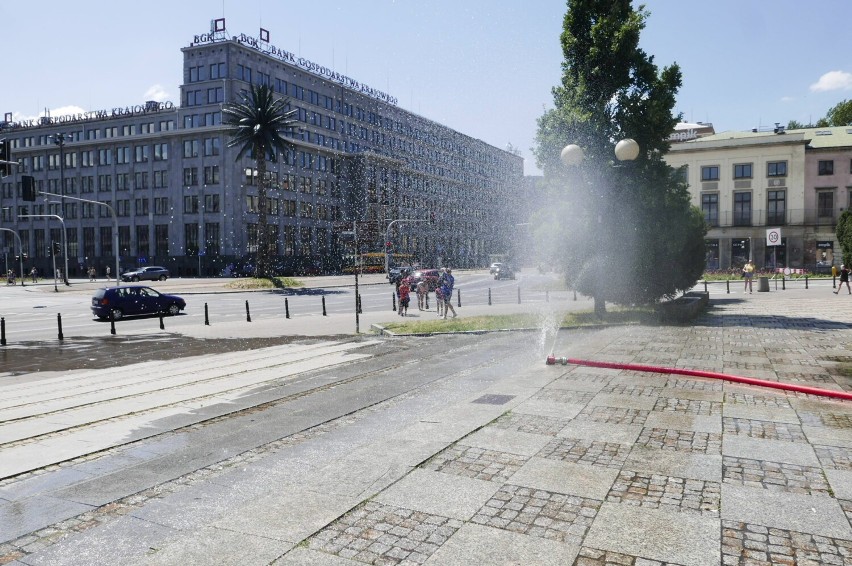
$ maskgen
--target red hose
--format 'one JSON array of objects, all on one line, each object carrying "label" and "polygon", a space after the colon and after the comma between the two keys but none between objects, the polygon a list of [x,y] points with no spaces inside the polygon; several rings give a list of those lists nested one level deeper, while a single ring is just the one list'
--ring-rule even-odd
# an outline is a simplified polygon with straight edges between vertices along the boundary
[{"label": "red hose", "polygon": [[714,372],[634,364],[595,361],[570,358],[560,358],[550,355],[546,361],[547,365],[554,365],[558,363],[594,367],[649,372],[655,373],[674,374],[725,380],[752,385],[797,392],[846,400],[852,400],[852,393],[841,391],[829,390],[806,386],[765,380]]}]

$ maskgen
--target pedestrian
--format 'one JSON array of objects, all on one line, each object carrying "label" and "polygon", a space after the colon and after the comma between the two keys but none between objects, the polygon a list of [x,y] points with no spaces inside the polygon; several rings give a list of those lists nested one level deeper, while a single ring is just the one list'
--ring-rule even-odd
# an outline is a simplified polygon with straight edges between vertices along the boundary
[{"label": "pedestrian", "polygon": [[7,285],[15,285],[15,275],[13,270],[9,269],[7,273]]},{"label": "pedestrian", "polygon": [[837,290],[833,293],[838,294],[842,287],[845,282],[850,295],[852,293],[852,288],[850,288],[849,278],[850,270],[843,263],[840,268],[840,283]]},{"label": "pedestrian", "polygon": [[62,281],[64,281],[63,274],[63,272],[61,268],[58,268],[57,271],[57,280]]},{"label": "pedestrian", "polygon": [[31,279],[33,283],[37,282],[38,275],[37,268],[33,266],[30,272]]},{"label": "pedestrian", "polygon": [[109,266],[107,266],[105,270],[106,278],[108,281],[110,278],[111,270]]},{"label": "pedestrian", "polygon": [[439,277],[436,283],[435,292],[436,297],[437,313],[438,318],[440,318],[445,310],[444,305],[445,300],[442,287],[446,273],[446,268],[441,268]]},{"label": "pedestrian", "polygon": [[751,260],[748,261],[743,268],[744,286],[744,291],[747,290],[751,295],[752,291],[752,283],[755,267]]},{"label": "pedestrian", "polygon": [[456,318],[457,314],[452,304],[452,296],[454,284],[454,278],[451,269],[447,267],[442,288],[442,294],[444,298],[444,314],[443,318],[446,319],[447,317],[448,310],[451,310],[453,314],[453,318]]},{"label": "pedestrian", "polygon": [[416,290],[418,301],[418,308],[421,312],[424,310],[426,302],[426,298],[428,294],[428,284],[426,280],[422,278],[416,285]]},{"label": "pedestrian", "polygon": [[96,270],[94,266],[90,267],[88,271],[90,283],[96,280]]},{"label": "pedestrian", "polygon": [[410,280],[407,278],[400,282],[398,289],[398,314],[401,316],[407,316],[407,311],[410,300]]}]

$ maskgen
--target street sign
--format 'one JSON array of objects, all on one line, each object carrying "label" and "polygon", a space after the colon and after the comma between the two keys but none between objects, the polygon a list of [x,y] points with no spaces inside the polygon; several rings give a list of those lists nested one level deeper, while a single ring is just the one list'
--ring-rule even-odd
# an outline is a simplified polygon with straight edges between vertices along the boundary
[{"label": "street sign", "polygon": [[766,230],[766,246],[778,246],[782,244],[781,235],[781,228],[771,228]]}]

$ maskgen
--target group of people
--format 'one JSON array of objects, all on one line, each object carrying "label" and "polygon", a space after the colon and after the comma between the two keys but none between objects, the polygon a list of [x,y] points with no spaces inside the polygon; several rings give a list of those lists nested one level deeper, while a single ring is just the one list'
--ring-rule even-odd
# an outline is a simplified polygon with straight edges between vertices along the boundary
[{"label": "group of people", "polygon": [[[410,276],[397,282],[398,312],[399,316],[407,316],[412,292],[416,293],[418,301],[418,307],[420,311],[428,310],[429,281],[422,279],[415,284]],[[435,289],[437,315],[446,319],[450,310],[454,319],[458,315],[452,305],[452,297],[455,281],[451,268],[442,268]]]}]

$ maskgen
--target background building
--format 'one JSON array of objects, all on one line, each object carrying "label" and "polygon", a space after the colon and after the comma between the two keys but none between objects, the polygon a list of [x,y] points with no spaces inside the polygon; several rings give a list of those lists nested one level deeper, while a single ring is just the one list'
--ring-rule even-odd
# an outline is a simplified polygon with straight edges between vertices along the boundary
[{"label": "background building", "polygon": [[[759,267],[785,267],[815,270],[828,269],[840,251],[835,235],[836,224],[840,213],[852,204],[852,128],[844,127],[794,130],[786,131],[780,127],[768,132],[724,132],[673,145],[665,160],[674,167],[683,167],[690,189],[693,204],[701,209],[710,228],[707,237],[707,269],[739,268],[751,257]],[[768,228],[779,228],[781,238],[778,246],[767,246]]]},{"label": "background building", "polygon": [[[358,251],[384,251],[387,226],[394,220],[415,220],[419,222],[396,222],[388,240],[393,252],[410,254],[418,261],[429,265],[486,266],[490,255],[505,250],[503,223],[523,182],[522,158],[397,107],[394,97],[270,44],[268,31],[261,29],[258,37],[228,35],[223,19],[212,21],[210,32],[198,35],[183,50],[184,72],[180,104],[157,102],[15,123],[9,113],[0,125],[0,138],[5,138],[19,166],[0,182],[1,226],[18,231],[30,264],[46,270],[50,241],[62,241],[60,223],[52,218],[24,218],[28,215],[54,214],[63,217],[67,231],[70,274],[95,265],[101,274],[119,252],[123,269],[142,264],[162,264],[178,275],[213,274],[257,250],[257,176],[252,158],[236,159],[238,148],[228,148],[220,111],[225,103],[239,101],[251,84],[267,84],[295,107],[300,127],[290,139],[297,148],[269,165],[271,180],[269,221],[281,261],[298,268],[332,270],[340,267],[340,258],[355,251],[354,244],[339,238],[357,223]],[[21,175],[32,175],[41,194],[35,202],[22,201]],[[118,250],[114,250],[113,219],[105,206],[62,198],[66,195],[110,204],[118,215]],[[7,232],[0,241],[13,251],[13,235]]]}]

